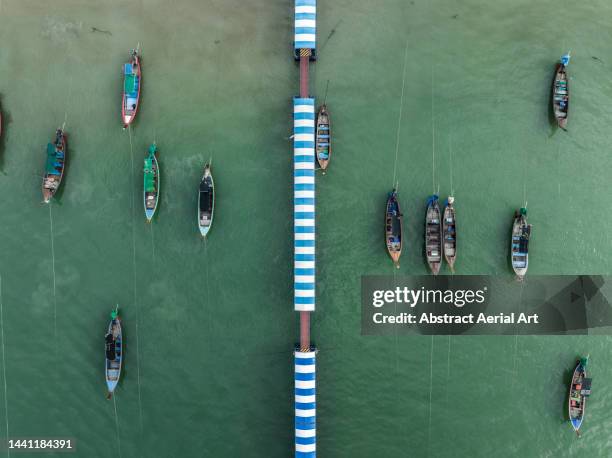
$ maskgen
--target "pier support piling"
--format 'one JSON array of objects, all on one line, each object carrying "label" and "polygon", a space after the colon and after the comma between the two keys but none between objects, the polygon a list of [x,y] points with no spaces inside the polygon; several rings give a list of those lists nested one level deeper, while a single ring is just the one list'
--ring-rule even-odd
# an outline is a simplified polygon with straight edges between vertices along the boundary
[{"label": "pier support piling", "polygon": [[305,352],[310,350],[310,312],[301,311],[300,314],[300,351]]}]

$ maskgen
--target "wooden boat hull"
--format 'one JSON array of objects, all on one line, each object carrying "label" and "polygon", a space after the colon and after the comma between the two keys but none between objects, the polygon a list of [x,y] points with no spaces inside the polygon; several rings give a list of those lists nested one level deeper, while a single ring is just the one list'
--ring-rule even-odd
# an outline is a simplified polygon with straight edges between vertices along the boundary
[{"label": "wooden boat hull", "polygon": [[126,92],[126,80],[127,76],[125,73],[125,66],[124,69],[124,82],[122,98],[122,121],[124,129],[128,127],[134,120],[138,111],[142,83],[140,58],[137,52],[135,50],[129,63],[132,65],[133,72],[132,76],[137,79],[137,90],[135,95],[133,92]]},{"label": "wooden boat hull", "polygon": [[552,101],[552,107],[555,118],[559,127],[566,131],[569,112],[569,80],[567,73],[566,66],[561,63],[558,63],[554,74],[552,89],[553,94]]},{"label": "wooden boat hull", "polygon": [[148,192],[146,188],[146,175],[145,178],[145,187],[143,191],[143,200],[145,215],[147,222],[151,222],[157,208],[159,200],[160,184],[160,173],[159,166],[156,154],[152,154],[152,160],[154,168],[154,172],[155,176],[154,180],[155,184],[155,192]]},{"label": "wooden boat hull", "polygon": [[397,198],[397,193],[394,189],[388,196],[385,212],[385,242],[388,253],[396,267],[399,268],[399,260],[402,252],[403,240],[403,234],[402,215],[398,199]]},{"label": "wooden boat hull", "polygon": [[214,216],[215,198],[215,190],[214,181],[210,164],[206,164],[200,184],[200,188],[198,198],[198,227],[203,238],[207,236],[212,226]]},{"label": "wooden boat hull", "polygon": [[107,333],[116,333],[115,342],[115,359],[109,359],[105,356],[105,378],[109,395],[113,393],[117,386],[120,378],[122,365],[123,353],[123,348],[122,333],[121,320],[118,316],[116,319],[110,321],[107,329]]},{"label": "wooden boat hull", "polygon": [[443,221],[443,240],[444,256],[452,272],[454,272],[454,266],[457,254],[456,224],[456,220],[455,209],[452,203],[448,203],[444,210]]},{"label": "wooden boat hull", "polygon": [[[526,275],[528,268],[528,246],[531,229],[531,225],[527,224],[526,218],[517,212],[513,223],[512,232],[510,252],[510,260],[513,269],[518,278],[522,280]],[[523,239],[527,234],[527,240]]]},{"label": "wooden boat hull", "polygon": [[433,195],[428,200],[425,222],[425,256],[431,271],[434,275],[438,274],[440,270],[442,257],[442,245],[441,238],[442,232],[441,217],[441,213],[438,200],[438,195]]},{"label": "wooden boat hull", "polygon": [[[43,177],[41,189],[44,203],[49,203],[59,189],[63,180],[64,172],[66,167],[67,155],[67,136],[61,129],[61,138],[59,139],[63,156],[62,165],[59,171],[59,175],[49,173],[46,169]],[[54,145],[56,146],[55,150],[58,152],[57,143],[47,145],[49,150],[49,145]],[[58,139],[56,133],[56,142]]]},{"label": "wooden boat hull", "polygon": [[583,422],[586,409],[586,396],[580,395],[574,396],[580,399],[579,408],[572,404],[573,399],[574,386],[581,383],[580,380],[587,377],[586,367],[583,366],[581,361],[579,360],[576,365],[572,378],[570,386],[570,392],[568,398],[568,413],[571,425],[578,434]]},{"label": "wooden boat hull", "polygon": [[322,170],[326,170],[327,167],[331,158],[331,127],[329,115],[326,105],[325,104],[320,107],[317,116],[317,123],[315,144],[316,146],[316,155],[319,165]]}]

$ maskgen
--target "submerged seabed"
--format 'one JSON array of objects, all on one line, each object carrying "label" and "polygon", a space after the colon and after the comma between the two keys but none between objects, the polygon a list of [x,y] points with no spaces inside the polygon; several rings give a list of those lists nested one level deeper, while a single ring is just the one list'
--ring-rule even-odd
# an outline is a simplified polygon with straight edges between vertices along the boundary
[{"label": "submerged seabed", "polygon": [[[297,67],[291,63],[292,4],[284,1],[95,2],[6,0],[0,1],[0,89],[6,135],[0,142],[0,273],[5,376],[0,388],[0,436],[76,436],[79,457],[253,456],[284,457],[291,453],[293,440],[291,351],[297,332],[291,301],[291,93],[297,93]],[[422,235],[425,198],[434,191],[455,194],[460,233],[457,272],[463,274],[508,274],[508,240],[513,210],[527,201],[533,230],[529,274],[612,273],[608,230],[612,222],[605,198],[609,194],[610,56],[612,7],[608,2],[444,1],[369,1],[335,2],[319,0],[319,57],[311,76],[311,92],[321,102],[329,80],[328,102],[334,125],[334,155],[327,175],[318,178],[318,308],[312,328],[319,352],[319,454],[326,457],[417,456],[608,456],[612,450],[609,435],[612,398],[605,387],[611,375],[610,337],[360,337],[359,278],[361,274],[393,274],[384,248],[382,224],[385,194],[398,182],[407,240],[400,274],[423,274]],[[116,302],[121,305],[126,338],[125,369],[113,403],[104,400],[103,339],[108,314]],[[49,207],[41,205],[40,180],[46,143],[64,121],[69,137],[69,165],[60,198]],[[576,356],[589,353],[594,384],[580,441],[563,421],[568,380]],[[139,42],[143,58],[143,103],[132,131],[120,130],[121,65]],[[569,49],[572,102],[567,134],[551,127],[548,105],[554,62]],[[196,225],[197,188],[202,167],[212,156],[218,190],[215,225],[207,242],[200,241]],[[151,141],[157,141],[163,186],[158,213],[152,225],[146,224],[141,201],[142,159]],[[563,10],[563,35],[550,12]]]}]

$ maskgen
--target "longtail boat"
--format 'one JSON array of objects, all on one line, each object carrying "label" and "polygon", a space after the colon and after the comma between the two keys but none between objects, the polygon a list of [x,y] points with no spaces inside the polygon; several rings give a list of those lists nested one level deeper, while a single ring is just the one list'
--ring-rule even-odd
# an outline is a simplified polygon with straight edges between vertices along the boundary
[{"label": "longtail boat", "polygon": [[588,357],[578,360],[572,376],[568,401],[568,411],[570,421],[575,432],[580,436],[580,429],[582,425],[585,413],[586,403],[586,399],[591,393],[591,385],[592,379],[588,378],[586,368],[588,361]]},{"label": "longtail boat", "polygon": [[124,79],[122,103],[122,120],[124,129],[128,127],[133,121],[138,111],[141,86],[141,70],[140,59],[137,48],[130,51],[130,61],[124,65],[123,69]]},{"label": "longtail boat", "polygon": [[109,323],[105,337],[105,378],[107,385],[108,393],[107,398],[110,399],[119,381],[121,372],[123,353],[123,346],[121,320],[118,311],[118,305],[111,313],[111,319]]},{"label": "longtail boat", "polygon": [[523,279],[527,272],[528,266],[528,246],[531,233],[532,225],[527,223],[527,209],[523,207],[515,212],[512,230],[511,249],[511,265],[519,280]]},{"label": "longtail boat", "polygon": [[454,270],[454,264],[456,259],[457,251],[456,224],[456,218],[455,209],[453,205],[454,201],[454,196],[449,196],[446,202],[443,218],[443,240],[444,256],[452,273]]},{"label": "longtail boat", "polygon": [[566,69],[570,60],[570,54],[568,53],[561,57],[560,62],[557,64],[553,81],[553,89],[552,106],[555,117],[560,128],[566,130],[569,111],[569,88],[567,71]]},{"label": "longtail boat", "polygon": [[48,203],[60,187],[64,173],[67,156],[67,144],[66,135],[60,127],[56,132],[55,140],[47,145],[47,154],[45,170],[42,182],[42,193],[44,202]]},{"label": "longtail boat", "polygon": [[326,104],[323,104],[319,109],[317,116],[316,141],[316,150],[317,160],[322,170],[325,171],[330,160],[331,152],[331,128],[329,114]]},{"label": "longtail boat", "polygon": [[214,215],[215,195],[214,181],[211,170],[211,163],[206,163],[199,187],[198,206],[198,225],[200,232],[203,237],[206,237],[212,225]]},{"label": "longtail boat", "polygon": [[396,189],[393,189],[388,195],[385,213],[385,241],[388,252],[394,264],[398,268],[400,267],[399,260],[402,250],[403,235],[402,222],[402,218],[403,216],[401,212]]},{"label": "longtail boat", "polygon": [[425,254],[427,261],[432,273],[437,276],[441,267],[442,252],[441,235],[442,231],[441,222],[441,213],[437,194],[433,195],[428,198],[427,205],[425,223]]},{"label": "longtail boat", "polygon": [[145,158],[144,163],[144,203],[145,215],[148,222],[151,222],[157,208],[159,199],[160,183],[160,172],[156,154],[158,150],[155,143],[149,147],[148,154]]}]

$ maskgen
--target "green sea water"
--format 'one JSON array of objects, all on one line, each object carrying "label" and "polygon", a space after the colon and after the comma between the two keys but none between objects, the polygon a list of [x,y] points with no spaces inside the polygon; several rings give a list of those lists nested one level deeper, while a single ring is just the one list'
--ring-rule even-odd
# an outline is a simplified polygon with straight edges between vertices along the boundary
[{"label": "green sea water", "polygon": [[[0,315],[3,346],[0,391],[0,437],[76,437],[78,457],[285,457],[293,454],[293,394],[292,349],[299,335],[292,303],[292,96],[298,92],[298,70],[292,58],[292,3],[288,1],[160,1],[0,0],[0,89],[3,118],[0,158]],[[311,93],[321,101],[327,87],[334,132],[334,152],[328,173],[317,178],[317,310],[312,319],[312,336],[318,348],[318,452],[320,457],[505,457],[612,456],[610,336],[550,337],[360,336],[360,275],[394,273],[383,244],[382,219],[386,193],[398,183],[407,237],[399,274],[426,274],[422,253],[424,202],[433,191],[455,195],[460,229],[457,270],[461,274],[508,274],[508,239],[513,210],[527,202],[533,230],[529,274],[612,274],[609,203],[612,41],[610,2],[442,0],[320,0],[318,6],[318,60],[311,68]],[[564,419],[568,377],[577,356],[589,353],[594,385],[580,441]],[[112,401],[105,400],[103,339],[109,312],[118,302],[123,316],[126,346],[123,378]],[[64,121],[69,143],[69,164],[62,191],[49,207],[40,203],[46,144]],[[130,131],[120,129],[121,65],[138,43],[143,57],[142,106]],[[567,134],[552,127],[548,108],[552,73],[558,57],[572,51],[570,68],[572,101]],[[161,204],[152,224],[146,224],[142,204],[142,163],[148,144],[157,141],[162,178]],[[215,221],[207,243],[200,239],[196,224],[197,189],[204,163],[212,158],[217,193]]]}]

